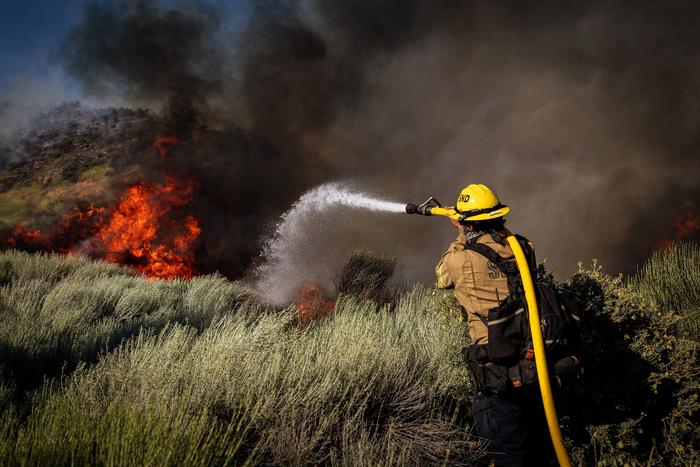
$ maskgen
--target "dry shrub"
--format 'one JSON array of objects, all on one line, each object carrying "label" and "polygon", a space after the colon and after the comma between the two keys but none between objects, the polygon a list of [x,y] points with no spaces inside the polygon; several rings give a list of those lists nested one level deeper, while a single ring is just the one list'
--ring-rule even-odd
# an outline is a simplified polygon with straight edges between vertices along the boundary
[{"label": "dry shrub", "polygon": [[[213,275],[190,281],[147,281],[112,266],[69,257],[0,253],[0,463],[10,465],[81,464],[218,465],[252,460],[275,465],[323,464],[340,465],[473,465],[483,460],[483,445],[470,436],[471,420],[468,414],[472,389],[459,351],[466,343],[465,330],[451,293],[416,287],[389,305],[379,306],[394,266],[393,260],[356,252],[347,262],[339,286],[344,292],[332,308],[320,288],[310,286],[305,301],[309,321],[328,316],[313,326],[291,327],[291,311],[276,312],[253,302],[243,286]],[[682,249],[654,256],[631,281],[603,273],[598,266],[582,269],[560,288],[583,303],[584,376],[560,406],[573,457],[578,465],[700,465],[698,381],[700,346],[696,335],[687,331],[687,310],[696,307],[698,263]]]},{"label": "dry shrub", "polygon": [[0,253],[0,287],[0,364],[18,391],[34,387],[44,379],[68,374],[81,363],[93,364],[103,353],[111,351],[121,343],[145,330],[157,331],[173,323],[184,323],[201,330],[223,316],[234,313],[244,304],[250,304],[253,296],[242,284],[229,281],[218,275],[203,276],[187,281],[161,281],[145,280],[124,268],[75,256],[8,251]]},{"label": "dry shrub", "polygon": [[[0,264],[9,259],[8,281],[0,290],[0,465],[227,465],[257,462],[267,465],[432,465],[436,464],[473,465],[482,455],[481,443],[470,436],[470,419],[465,416],[470,384],[458,353],[463,343],[463,330],[447,321],[439,294],[421,287],[403,294],[392,311],[371,301],[341,296],[335,313],[313,326],[290,326],[292,312],[271,310],[249,300],[242,286],[212,275],[189,281],[147,281],[129,274],[111,274],[112,269],[50,256],[0,253]],[[327,301],[317,288],[310,294],[324,314],[329,308]],[[41,280],[41,268],[49,273]]]},{"label": "dry shrub", "polygon": [[386,304],[392,299],[394,294],[387,287],[387,283],[394,273],[396,266],[396,259],[385,255],[377,255],[364,251],[354,251],[346,261],[342,269],[337,282],[338,293],[353,296],[360,300],[371,300],[380,305]]},{"label": "dry shrub", "polygon": [[700,337],[700,246],[696,243],[674,243],[667,249],[663,251],[656,251],[640,269],[638,273],[630,278],[628,286],[653,305],[663,310],[675,310],[682,321],[678,324],[697,341]]}]

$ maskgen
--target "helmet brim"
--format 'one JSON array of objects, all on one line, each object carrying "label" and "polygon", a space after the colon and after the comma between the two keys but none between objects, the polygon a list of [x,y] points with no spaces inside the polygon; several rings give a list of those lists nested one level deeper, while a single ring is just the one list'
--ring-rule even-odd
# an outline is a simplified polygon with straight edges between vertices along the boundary
[{"label": "helmet brim", "polygon": [[462,214],[456,212],[450,216],[452,219],[466,221],[480,221],[494,219],[502,217],[506,215],[510,212],[510,208],[507,206],[502,206],[489,212],[483,213],[478,214],[470,217],[462,218]]}]

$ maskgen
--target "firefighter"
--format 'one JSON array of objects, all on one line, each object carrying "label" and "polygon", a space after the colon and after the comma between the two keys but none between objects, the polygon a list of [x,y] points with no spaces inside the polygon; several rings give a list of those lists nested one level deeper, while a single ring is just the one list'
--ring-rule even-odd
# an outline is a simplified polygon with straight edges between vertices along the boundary
[{"label": "firefighter", "polygon": [[[514,384],[509,378],[508,369],[495,366],[486,361],[484,356],[488,347],[488,311],[501,305],[509,294],[509,285],[506,275],[491,261],[467,245],[482,244],[488,246],[502,258],[513,258],[513,252],[506,241],[505,221],[504,217],[510,209],[503,205],[492,190],[482,184],[472,184],[462,190],[454,208],[462,220],[450,219],[458,231],[457,237],[442,256],[436,268],[437,287],[442,289],[453,288],[457,298],[465,313],[471,344],[465,354],[475,385],[472,410],[477,434],[489,441],[488,452],[496,466],[542,466],[550,464],[551,450],[542,403],[537,384]],[[503,381],[496,381],[502,376]]]}]

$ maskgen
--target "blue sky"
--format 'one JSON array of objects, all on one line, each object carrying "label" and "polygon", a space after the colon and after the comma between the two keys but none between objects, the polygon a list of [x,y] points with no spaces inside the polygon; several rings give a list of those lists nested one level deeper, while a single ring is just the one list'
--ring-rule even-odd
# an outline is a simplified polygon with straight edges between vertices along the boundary
[{"label": "blue sky", "polygon": [[19,75],[33,77],[39,79],[49,71],[49,58],[51,53],[62,39],[69,27],[79,17],[81,6],[87,0],[26,0],[22,1],[0,0],[0,91],[8,84],[10,79]]},{"label": "blue sky", "polygon": [[[62,75],[56,67],[51,65],[51,56],[65,36],[70,27],[80,18],[82,7],[91,0],[0,0],[0,100],[10,86],[14,86],[25,81],[60,81],[64,87],[71,86],[71,80]],[[245,11],[245,0],[210,0],[214,3],[226,6],[231,14]],[[161,3],[177,3],[178,0],[155,0]],[[110,2],[111,0],[99,0]]]}]

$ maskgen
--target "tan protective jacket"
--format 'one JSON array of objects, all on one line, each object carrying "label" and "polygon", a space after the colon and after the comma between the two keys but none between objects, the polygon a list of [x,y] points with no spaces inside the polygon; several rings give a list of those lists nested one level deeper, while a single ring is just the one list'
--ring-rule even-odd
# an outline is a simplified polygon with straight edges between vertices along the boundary
[{"label": "tan protective jacket", "polygon": [[[461,232],[442,256],[440,261],[436,267],[437,287],[443,289],[454,288],[458,300],[467,312],[468,329],[472,344],[488,344],[487,326],[482,319],[487,320],[488,316],[488,310],[497,306],[508,296],[507,278],[497,267],[482,255],[472,250],[465,250],[464,246],[467,240],[465,234]],[[504,258],[514,257],[510,246],[495,242],[490,234],[486,233],[478,238],[475,242],[485,244],[493,249]]]}]

